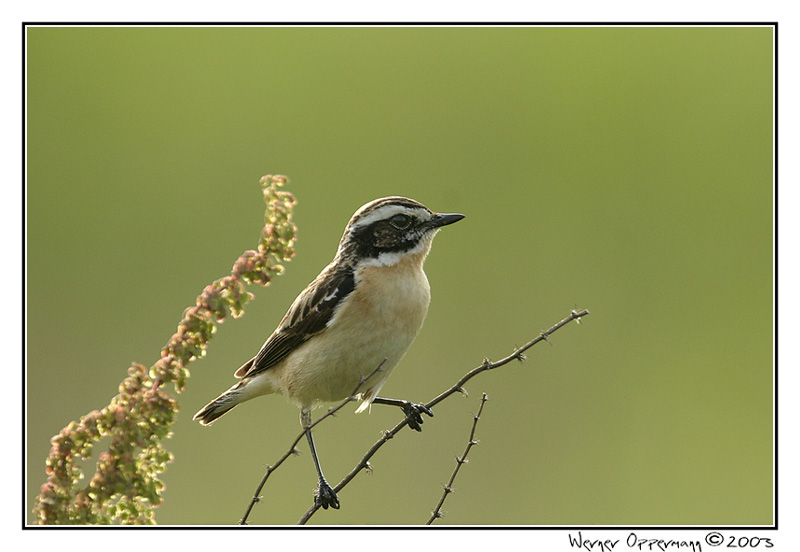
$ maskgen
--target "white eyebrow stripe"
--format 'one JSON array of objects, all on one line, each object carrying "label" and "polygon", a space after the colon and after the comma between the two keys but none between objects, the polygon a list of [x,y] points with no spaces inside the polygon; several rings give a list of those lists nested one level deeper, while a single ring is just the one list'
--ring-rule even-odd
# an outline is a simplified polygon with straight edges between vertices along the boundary
[{"label": "white eyebrow stripe", "polygon": [[379,208],[358,220],[350,227],[350,231],[370,225],[378,221],[387,219],[398,214],[405,214],[413,216],[419,219],[426,220],[431,216],[430,212],[426,209],[417,207],[411,207],[403,205],[387,205]]}]

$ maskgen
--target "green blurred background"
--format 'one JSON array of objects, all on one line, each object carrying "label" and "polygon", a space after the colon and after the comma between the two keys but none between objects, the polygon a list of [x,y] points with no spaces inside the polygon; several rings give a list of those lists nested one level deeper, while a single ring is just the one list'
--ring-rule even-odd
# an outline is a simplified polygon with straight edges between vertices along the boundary
[{"label": "green blurred background", "polygon": [[[40,28],[27,31],[27,316],[27,438],[28,512],[42,482],[50,438],[70,421],[107,404],[132,361],[153,364],[181,316],[206,284],[228,273],[238,254],[256,245],[264,211],[257,179],[267,173],[287,174],[297,199],[298,255],[269,289],[257,289],[244,317],[221,325],[204,360],[194,362],[169,447],[176,457],[165,473],[165,503],[156,511],[159,524],[233,524],[241,517],[267,463],[276,462],[300,430],[297,408],[278,396],[243,405],[208,429],[190,420],[194,412],[233,382],[232,372],[258,349],[294,298],[332,257],[346,221],[359,205],[384,195],[408,195],[436,210],[466,213],[466,220],[440,233],[426,266],[434,297],[424,329],[384,389],[385,395],[426,402],[486,358],[500,359],[578,307],[592,311],[582,325],[570,325],[530,351],[529,361],[479,376],[468,384],[469,398],[453,397],[439,406],[420,434],[405,430],[373,458],[374,473],[357,477],[341,494],[342,510],[318,512],[314,524],[420,524],[426,521],[464,447],[482,391],[490,396],[476,434],[480,441],[458,478],[440,524],[771,524],[773,520],[772,188],[772,28]],[[315,432],[323,466],[335,483],[401,415],[383,406],[358,416],[349,408]],[[310,504],[316,479],[306,444],[272,476],[250,520],[258,524],[294,524]]]}]

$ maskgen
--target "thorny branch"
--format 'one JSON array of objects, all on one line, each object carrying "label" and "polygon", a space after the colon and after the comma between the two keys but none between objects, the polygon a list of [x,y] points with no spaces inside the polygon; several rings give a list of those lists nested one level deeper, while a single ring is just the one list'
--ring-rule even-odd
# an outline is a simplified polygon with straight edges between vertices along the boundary
[{"label": "thorny branch", "polygon": [[[589,314],[588,309],[572,310],[570,315],[536,337],[506,357],[493,363],[488,359],[484,359],[483,363],[467,373],[454,385],[424,405],[431,408],[457,392],[464,393],[463,385],[468,381],[480,373],[497,368],[516,360],[521,362],[525,360],[524,352],[541,341],[549,341],[550,335],[573,320],[579,323],[581,318]],[[393,428],[385,433],[366,453],[351,471],[333,488],[337,495],[359,472],[370,470],[369,461],[375,453],[409,423],[411,417],[407,416]],[[320,508],[315,504],[308,509],[298,522],[299,525],[304,525],[316,512]]]},{"label": "thorny branch", "polygon": [[456,466],[448,482],[444,487],[442,496],[432,514],[426,525],[431,525],[435,520],[440,518],[444,515],[441,509],[448,495],[454,491],[453,484],[461,467],[468,461],[467,457],[472,447],[480,442],[475,440],[475,436],[477,425],[488,397],[486,393],[483,393],[481,399],[479,410],[473,417],[473,422],[467,446],[461,457],[456,457]]},{"label": "thorny branch", "polygon": [[350,395],[335,407],[330,408],[326,414],[322,416],[299,434],[292,443],[288,451],[273,465],[268,465],[267,470],[256,490],[246,510],[238,525],[247,525],[247,520],[255,504],[261,501],[261,492],[269,477],[288,457],[297,453],[296,447],[300,440],[310,431],[320,423],[327,418],[333,416],[340,410],[349,403],[355,401],[358,390],[363,383],[382,370],[386,360],[385,358],[370,374],[362,379]]},{"label": "thorny branch", "polygon": [[[581,318],[589,314],[587,308],[582,310],[572,310],[569,316],[554,325],[506,357],[494,362],[486,359],[478,366],[469,371],[451,387],[441,393],[424,405],[431,408],[456,393],[465,393],[463,385],[480,373],[504,366],[514,360],[525,361],[524,352],[540,342],[545,341],[549,343],[549,336],[573,320],[580,324]],[[364,455],[352,470],[333,488],[337,494],[353,479],[362,471],[372,471],[369,461],[380,448],[390,440],[411,421],[411,417],[407,416],[390,430],[384,432],[382,436]],[[287,452],[274,465],[268,466],[267,471],[260,483],[244,515],[239,524],[246,525],[248,517],[254,505],[260,501],[260,494],[269,476],[287,458],[296,451],[295,447],[305,434],[309,430],[354,400],[355,396],[350,396],[298,435]],[[298,525],[304,525],[318,511],[319,507],[315,502],[298,521]],[[481,411],[484,403],[486,399],[482,399]],[[382,363],[376,370],[380,370]]]},{"label": "thorny branch", "polygon": [[484,359],[483,363],[466,374],[453,386],[436,397],[425,405],[431,408],[441,402],[456,392],[463,393],[463,385],[475,376],[482,372],[495,369],[509,363],[514,360],[524,361],[526,357],[523,353],[533,346],[542,341],[549,342],[549,336],[562,327],[574,320],[579,323],[581,318],[589,314],[587,308],[580,311],[576,310],[572,310],[569,316],[556,324],[547,331],[543,331],[535,338],[516,350],[511,354],[504,358],[495,362],[491,362],[488,358]]}]

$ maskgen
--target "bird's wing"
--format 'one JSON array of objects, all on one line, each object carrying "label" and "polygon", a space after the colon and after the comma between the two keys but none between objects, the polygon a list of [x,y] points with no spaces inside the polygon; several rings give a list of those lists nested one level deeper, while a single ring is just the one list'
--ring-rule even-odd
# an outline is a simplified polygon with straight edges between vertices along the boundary
[{"label": "bird's wing", "polygon": [[269,369],[287,357],[294,350],[315,335],[323,331],[333,316],[338,305],[353,291],[355,277],[351,267],[336,267],[332,264],[327,267],[295,300],[277,328],[267,340],[257,355],[236,371],[236,377],[249,377]]}]

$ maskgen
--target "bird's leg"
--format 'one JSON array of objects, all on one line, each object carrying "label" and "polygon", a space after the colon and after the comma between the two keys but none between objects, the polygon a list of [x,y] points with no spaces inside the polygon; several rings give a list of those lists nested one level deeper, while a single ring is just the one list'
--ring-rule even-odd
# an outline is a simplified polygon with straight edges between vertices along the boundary
[{"label": "bird's leg", "polygon": [[307,439],[309,444],[312,457],[318,474],[319,480],[318,488],[315,493],[315,500],[316,504],[324,509],[331,507],[335,509],[339,509],[339,500],[337,495],[324,476],[319,462],[310,427],[312,423],[311,412],[310,408],[304,407],[301,411],[301,423],[306,432]]},{"label": "bird's leg", "polygon": [[377,397],[371,402],[374,404],[383,404],[400,407],[403,411],[409,420],[408,426],[417,431],[422,431],[421,424],[423,423],[422,412],[433,418],[433,411],[425,405],[420,403],[415,403],[405,400]]}]

